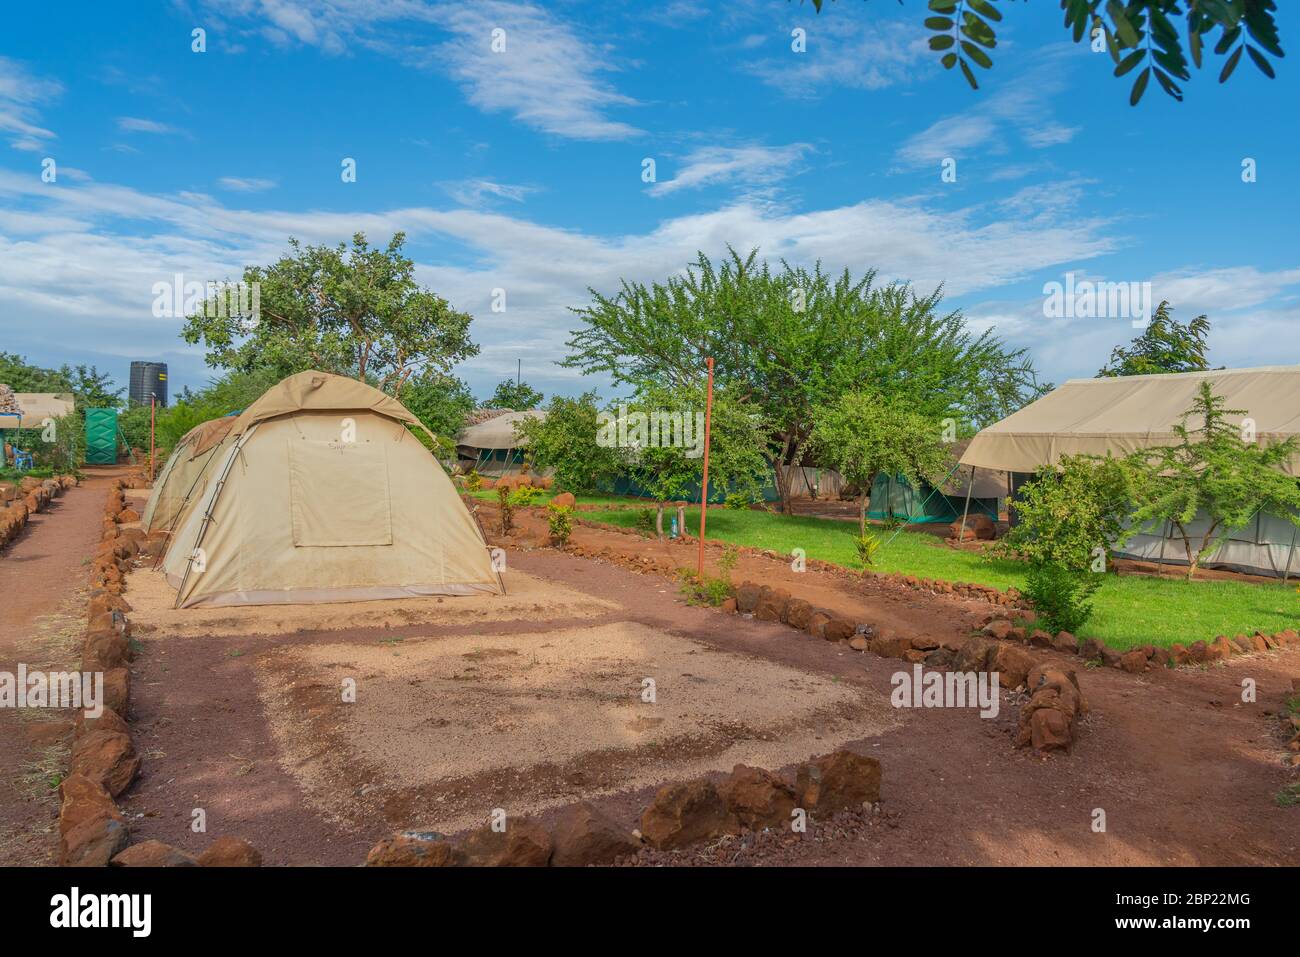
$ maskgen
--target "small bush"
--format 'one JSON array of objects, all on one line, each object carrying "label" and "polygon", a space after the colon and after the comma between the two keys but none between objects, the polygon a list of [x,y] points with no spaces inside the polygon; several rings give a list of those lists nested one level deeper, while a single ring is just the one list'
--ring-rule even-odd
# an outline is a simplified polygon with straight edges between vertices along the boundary
[{"label": "small bush", "polygon": [[573,513],[574,509],[570,506],[560,506],[550,502],[547,506],[549,533],[552,539],[560,548],[564,548],[572,532],[573,526]]},{"label": "small bush", "polygon": [[540,487],[529,485],[522,485],[517,487],[510,493],[511,503],[516,507],[531,507],[546,491]]},{"label": "small bush", "polygon": [[1101,583],[1101,576],[1093,573],[1076,571],[1054,564],[1035,564],[1030,566],[1023,592],[1032,605],[1042,625],[1050,632],[1076,632],[1092,614],[1092,597]]},{"label": "small bush", "polygon": [[643,536],[649,536],[655,534],[655,513],[652,509],[646,508],[642,508],[637,511],[635,522],[635,527]]},{"label": "small bush", "polygon": [[695,605],[704,604],[718,607],[734,593],[729,577],[699,575],[694,570],[683,568],[678,571],[681,592],[686,597],[689,604]]},{"label": "small bush", "polygon": [[872,533],[868,532],[859,536],[854,536],[853,540],[859,561],[865,571],[875,564],[881,544],[880,540]]},{"label": "small bush", "polygon": [[464,477],[464,484],[467,490],[471,492],[479,491],[482,487],[483,483],[482,476],[475,470],[471,469]]}]

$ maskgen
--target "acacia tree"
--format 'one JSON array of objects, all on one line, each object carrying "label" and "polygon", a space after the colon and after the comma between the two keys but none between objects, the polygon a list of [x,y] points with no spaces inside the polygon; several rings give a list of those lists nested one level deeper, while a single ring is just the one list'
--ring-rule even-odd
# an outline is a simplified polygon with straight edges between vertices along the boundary
[{"label": "acacia tree", "polygon": [[735,400],[749,405],[769,427],[768,455],[774,469],[783,512],[790,513],[792,491],[786,467],[800,464],[812,435],[814,407],[868,383],[884,396],[906,399],[919,414],[983,424],[1002,418],[1042,392],[1025,351],[1009,349],[990,332],[971,334],[959,312],[939,313],[940,290],[921,298],[905,285],[875,286],[874,271],[856,280],[846,271],[836,277],[783,262],[778,270],[758,261],[757,249],[743,257],[731,249],[718,267],[702,253],[683,275],[650,285],[624,280],[618,293],[608,296],[591,289],[592,303],[574,310],[586,326],[572,333],[565,365],[604,374],[637,390],[651,384],[668,389],[688,388],[697,382],[706,357],[715,357],[715,379]]},{"label": "acacia tree", "polygon": [[544,397],[542,393],[534,389],[527,383],[520,380],[510,379],[499,383],[490,399],[484,403],[484,407],[489,408],[509,409],[513,411],[527,411],[536,409],[541,405]]},{"label": "acacia tree", "polygon": [[371,248],[362,232],[354,235],[350,246],[303,245],[291,237],[289,252],[270,266],[250,266],[244,270],[243,281],[251,290],[256,282],[260,289],[257,315],[233,314],[220,299],[210,299],[198,313],[187,318],[181,335],[187,343],[206,345],[208,365],[242,372],[270,366],[282,376],[312,368],[365,380],[399,398],[406,380],[420,371],[448,372],[455,363],[479,353],[467,332],[472,317],[451,308],[448,302],[415,282],[413,261],[401,253],[406,237],[399,231],[384,248]]},{"label": "acacia tree", "polygon": [[[1233,74],[1244,52],[1263,75],[1272,80],[1276,74],[1268,57],[1284,58],[1274,15],[1276,4],[1271,0],[1060,0],[1065,26],[1076,44],[1086,37],[1098,52],[1107,51],[1114,65],[1113,75],[1118,78],[1137,70],[1130,94],[1130,105],[1138,104],[1153,76],[1166,94],[1180,102],[1184,95],[1177,81],[1190,81],[1190,67],[1201,68],[1205,49],[1213,42],[1213,55],[1225,58],[1218,79],[1223,84]],[[972,64],[986,70],[993,66],[989,52],[997,46],[995,25],[1003,19],[998,0],[929,0],[924,26],[930,31],[929,48],[938,53],[944,69],[958,67],[972,90],[979,87]],[[811,0],[818,14],[826,5],[825,0]],[[1182,18],[1182,31],[1175,22]]]},{"label": "acacia tree", "polygon": [[[1247,416],[1249,411],[1225,409],[1225,399],[1215,394],[1211,381],[1203,381],[1191,406],[1173,428],[1177,443],[1166,447],[1140,450],[1132,455],[1135,500],[1140,503],[1132,518],[1135,528],[1148,522],[1169,523],[1181,539],[1188,564],[1187,579],[1191,581],[1203,560],[1224,543],[1231,532],[1244,527],[1260,512],[1276,513],[1300,528],[1300,479],[1281,470],[1300,450],[1296,436],[1269,446],[1257,440],[1251,431],[1227,420],[1229,416]],[[1190,528],[1198,516],[1207,523],[1198,539]],[[1196,428],[1188,426],[1193,420],[1202,423]]]},{"label": "acacia tree", "polygon": [[813,447],[820,460],[832,465],[850,483],[859,486],[860,535],[865,535],[867,500],[877,474],[902,475],[915,487],[919,488],[923,480],[938,485],[951,465],[951,456],[942,444],[940,424],[913,410],[905,400],[884,398],[874,392],[857,390],[843,394],[837,401],[817,406],[814,416]]},{"label": "acacia tree", "polygon": [[1198,371],[1210,369],[1207,358],[1210,323],[1205,315],[1197,316],[1184,326],[1171,317],[1172,309],[1166,299],[1159,304],[1148,324],[1140,335],[1134,338],[1128,347],[1117,346],[1112,352],[1109,362],[1099,372],[1097,377],[1119,377],[1123,376]]}]

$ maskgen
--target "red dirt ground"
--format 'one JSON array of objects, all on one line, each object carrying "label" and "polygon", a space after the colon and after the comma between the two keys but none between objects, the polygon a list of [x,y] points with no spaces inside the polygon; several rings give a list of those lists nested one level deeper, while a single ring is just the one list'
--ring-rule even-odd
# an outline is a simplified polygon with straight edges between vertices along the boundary
[{"label": "red dirt ground", "polygon": [[[19,537],[0,552],[0,671],[13,673],[21,661],[31,668],[74,665],[80,656],[76,641],[85,623],[86,562],[98,541],[107,484],[129,470],[124,467],[92,471],[84,483],[53,500],[46,512],[33,515]],[[65,759],[73,714],[54,711],[21,714],[11,709],[0,709],[0,766],[6,770],[0,780],[0,865],[52,863],[56,844],[57,792],[48,786],[49,775],[35,775],[34,764]]]},{"label": "red dirt ground", "polygon": [[[897,727],[855,745],[883,762],[884,778],[880,819],[827,840],[784,838],[741,860],[760,864],[1294,864],[1300,857],[1300,808],[1278,808],[1273,796],[1297,774],[1283,767],[1285,739],[1276,712],[1300,667],[1300,650],[1239,657],[1214,668],[1134,676],[1110,670],[1084,670],[1079,677],[1091,707],[1073,754],[1042,758],[1012,748],[1016,705],[1005,697],[999,718],[984,721],[968,710],[906,711]],[[142,654],[134,664],[132,729],[145,769],[122,803],[137,840],[153,837],[196,851],[220,833],[252,840],[271,864],[356,864],[382,835],[437,819],[431,808],[380,808],[364,829],[335,824],[310,809],[298,782],[282,765],[253,678],[257,653],[291,641],[375,642],[374,630],[185,639],[184,654]],[[538,547],[544,520],[537,513],[522,516],[522,530],[505,543],[512,567],[623,604],[622,616],[722,649],[768,659],[889,695],[891,675],[905,665],[808,637],[790,628],[683,604],[663,574],[693,563],[693,545],[662,543],[584,524],[575,529],[572,543],[590,555],[605,549],[621,563]],[[817,604],[902,632],[958,640],[990,609],[989,605],[816,571],[797,574],[783,561],[745,554],[733,578],[783,585]],[[83,488],[70,492],[46,522],[65,515],[71,520],[62,535],[27,538],[12,547],[48,556],[38,573],[0,556],[0,584],[23,595],[22,622],[52,610],[80,585],[80,560],[94,548],[103,496]],[[0,822],[34,828],[50,826],[49,809],[18,802],[6,791],[0,799]],[[652,789],[640,789],[596,800],[632,828]],[[461,634],[471,627],[416,626],[386,630],[384,636]],[[208,835],[192,835],[186,825],[193,807],[208,808]],[[564,627],[573,623],[525,621],[492,627],[498,632]],[[5,623],[6,661],[27,626]],[[1239,703],[1242,678],[1258,682],[1258,704]],[[630,559],[657,563],[659,572],[637,572],[621,566]],[[1106,811],[1106,833],[1092,831],[1094,809]],[[29,841],[32,861],[49,842],[48,833]]]}]

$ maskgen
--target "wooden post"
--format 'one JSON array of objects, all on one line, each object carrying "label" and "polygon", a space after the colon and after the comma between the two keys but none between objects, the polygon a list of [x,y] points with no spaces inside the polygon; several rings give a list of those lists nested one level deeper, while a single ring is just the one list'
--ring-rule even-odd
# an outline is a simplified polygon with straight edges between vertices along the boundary
[{"label": "wooden post", "polygon": [[710,356],[706,361],[708,372],[708,381],[706,403],[703,470],[701,494],[701,510],[697,567],[697,574],[702,576],[704,568],[704,548],[708,501],[708,489],[709,455],[713,393],[714,359]]}]

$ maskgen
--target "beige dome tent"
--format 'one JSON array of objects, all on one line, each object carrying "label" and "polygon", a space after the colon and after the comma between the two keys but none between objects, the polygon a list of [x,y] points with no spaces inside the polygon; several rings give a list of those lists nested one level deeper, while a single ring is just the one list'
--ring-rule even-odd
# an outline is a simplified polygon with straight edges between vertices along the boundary
[{"label": "beige dome tent", "polygon": [[235,420],[205,475],[206,487],[183,512],[163,563],[168,581],[178,589],[176,606],[350,601],[504,591],[480,528],[460,499],[446,473],[406,425],[428,430],[396,400],[357,380],[311,371],[291,376],[267,391]]},{"label": "beige dome tent", "polygon": [[225,416],[205,422],[187,432],[177,443],[156,480],[142,516],[142,525],[145,530],[171,529],[188,502],[194,497],[201,495],[208,466],[219,455],[216,450],[228,434],[235,421],[235,416]]}]

